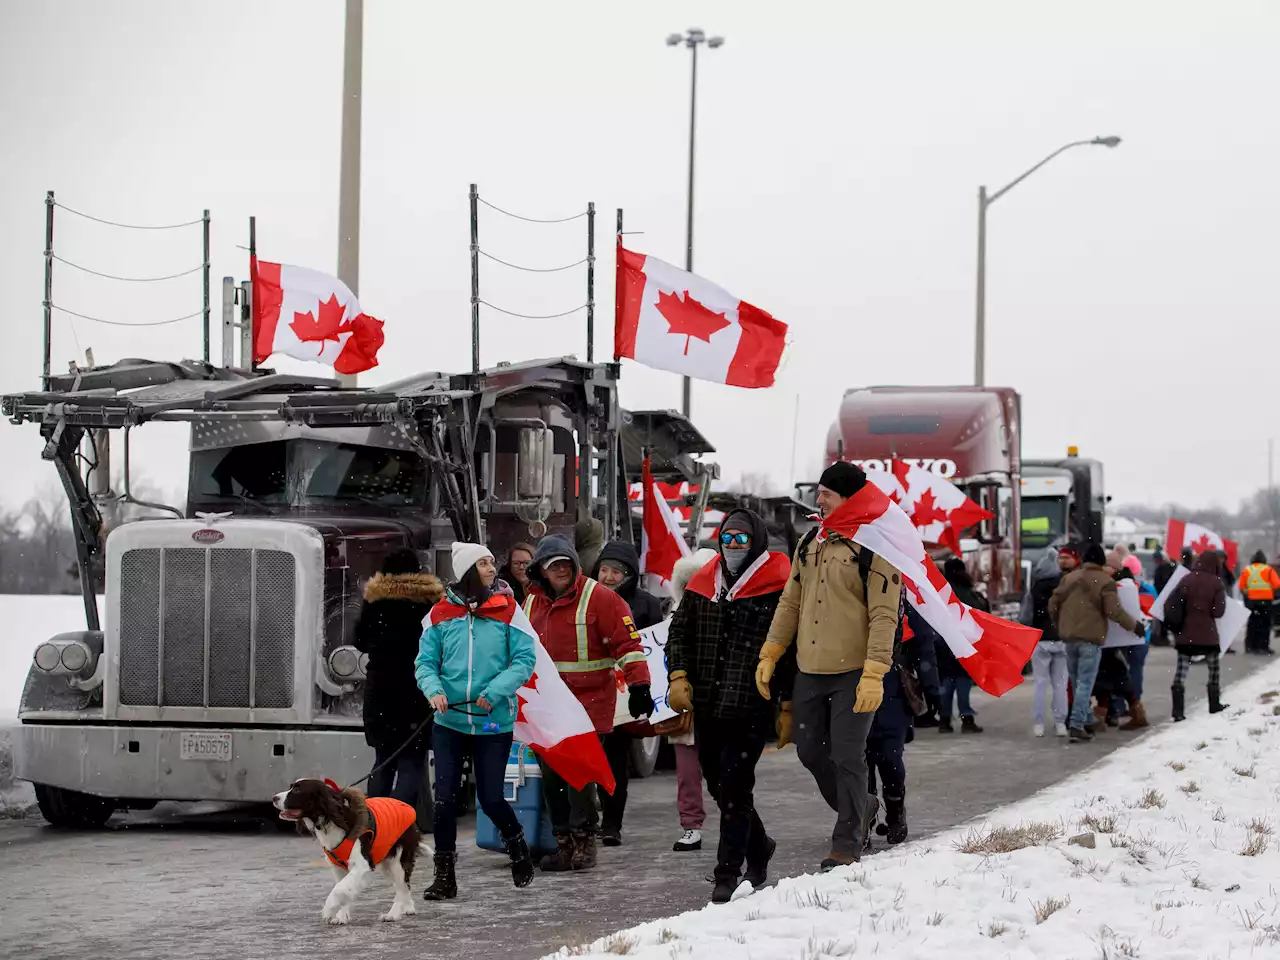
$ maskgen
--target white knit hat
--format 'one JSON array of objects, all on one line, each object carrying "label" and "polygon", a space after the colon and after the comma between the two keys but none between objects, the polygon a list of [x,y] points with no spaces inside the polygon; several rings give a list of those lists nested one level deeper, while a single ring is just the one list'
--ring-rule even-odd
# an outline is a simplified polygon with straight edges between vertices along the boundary
[{"label": "white knit hat", "polygon": [[452,565],[454,577],[459,580],[479,561],[484,558],[495,559],[488,547],[480,544],[465,542],[453,542],[452,547]]}]

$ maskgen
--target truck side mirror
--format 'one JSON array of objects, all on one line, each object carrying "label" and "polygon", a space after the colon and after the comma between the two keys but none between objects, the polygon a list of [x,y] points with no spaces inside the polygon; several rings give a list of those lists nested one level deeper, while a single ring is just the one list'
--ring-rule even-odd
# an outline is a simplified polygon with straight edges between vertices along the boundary
[{"label": "truck side mirror", "polygon": [[553,435],[551,429],[521,428],[518,436],[519,468],[517,483],[517,496],[521,499],[538,500],[552,495]]}]

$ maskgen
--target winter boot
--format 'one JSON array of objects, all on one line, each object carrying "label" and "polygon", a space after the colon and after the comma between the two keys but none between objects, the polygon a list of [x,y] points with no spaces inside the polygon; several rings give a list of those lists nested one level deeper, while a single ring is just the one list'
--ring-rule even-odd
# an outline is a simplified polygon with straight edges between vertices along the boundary
[{"label": "winter boot", "polygon": [[974,716],[962,717],[961,733],[978,734],[984,732],[984,729],[978,725]]},{"label": "winter boot", "polygon": [[1108,710],[1106,706],[1102,704],[1096,704],[1093,710],[1094,723],[1091,725],[1091,729],[1096,732],[1102,732],[1107,728]]},{"label": "winter boot", "polygon": [[1069,742],[1074,743],[1083,743],[1093,741],[1094,735],[1089,729],[1073,727],[1069,729]]},{"label": "winter boot", "polygon": [[597,863],[597,848],[595,836],[591,830],[575,832],[573,839],[573,852],[571,862],[572,870],[576,871],[593,869]]},{"label": "winter boot", "polygon": [[876,828],[876,824],[880,811],[880,801],[877,795],[868,793],[866,810],[863,822],[864,849],[871,849],[871,839]]},{"label": "winter boot", "polygon": [[511,860],[511,872],[514,885],[518,888],[526,887],[531,883],[534,875],[534,864],[523,831],[513,837],[504,839],[504,845],[507,853]]},{"label": "winter boot", "polygon": [[944,734],[955,733],[954,728],[950,717],[944,717],[939,720],[937,727],[939,733]]},{"label": "winter boot", "polygon": [[833,851],[820,863],[820,870],[824,873],[829,872],[841,866],[847,866],[860,862],[860,856],[854,856],[847,854]]},{"label": "winter boot", "polygon": [[759,889],[767,883],[768,865],[775,853],[777,844],[773,838],[766,838],[766,858],[762,864],[748,864],[742,878],[752,883],[753,888]]},{"label": "winter boot", "polygon": [[735,878],[724,876],[716,876],[711,900],[712,904],[724,904],[729,903],[740,882]]},{"label": "winter boot", "polygon": [[1185,720],[1185,687],[1178,685],[1171,686],[1173,720],[1176,722]]},{"label": "winter boot", "polygon": [[905,796],[895,797],[886,792],[884,799],[886,815],[886,833],[888,843],[892,845],[902,843],[907,839],[908,831],[905,808]]},{"label": "winter boot", "polygon": [[620,827],[606,825],[601,828],[601,843],[606,847],[618,847],[622,845],[622,836]]},{"label": "winter boot", "polygon": [[425,901],[438,901],[455,899],[457,895],[457,886],[455,869],[456,861],[456,852],[437,852],[434,856],[434,882],[424,890],[423,897]]},{"label": "winter boot", "polygon": [[573,869],[573,859],[576,847],[573,837],[569,835],[557,835],[557,849],[555,853],[544,856],[540,863],[540,868],[546,872],[566,872]]},{"label": "winter boot", "polygon": [[1229,705],[1221,702],[1220,693],[1220,687],[1216,685],[1208,685],[1207,689],[1209,702],[1209,714],[1215,714],[1225,711]]},{"label": "winter boot", "polygon": [[1120,731],[1132,731],[1145,728],[1150,725],[1147,719],[1144,704],[1139,700],[1134,700],[1130,706],[1130,716],[1128,720],[1120,726]]}]

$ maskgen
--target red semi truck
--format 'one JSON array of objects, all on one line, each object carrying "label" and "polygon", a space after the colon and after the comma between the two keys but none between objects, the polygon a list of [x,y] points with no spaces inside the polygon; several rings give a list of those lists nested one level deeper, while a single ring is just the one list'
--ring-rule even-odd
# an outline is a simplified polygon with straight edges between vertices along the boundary
[{"label": "red semi truck", "polygon": [[902,459],[946,477],[995,515],[993,519],[960,534],[965,559],[976,582],[985,589],[994,606],[1017,601],[1022,591],[1020,516],[1020,397],[1012,388],[876,386],[847,390],[837,419],[828,432],[826,463],[845,458],[867,470],[890,469],[890,460]]}]

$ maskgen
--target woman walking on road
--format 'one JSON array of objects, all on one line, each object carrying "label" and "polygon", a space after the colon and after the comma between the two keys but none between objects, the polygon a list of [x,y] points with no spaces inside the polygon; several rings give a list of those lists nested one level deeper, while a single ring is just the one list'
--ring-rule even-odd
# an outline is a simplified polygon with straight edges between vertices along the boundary
[{"label": "woman walking on road", "polygon": [[[940,638],[935,645],[938,667],[941,705],[939,716],[938,733],[954,733],[951,717],[953,698],[961,720],[962,733],[978,734],[984,731],[976,722],[976,712],[971,704],[970,698],[973,682],[966,670],[961,666],[947,643]],[[953,557],[944,562],[943,573],[957,598],[970,607],[986,612],[991,612],[986,597],[977,591],[961,559]]]},{"label": "woman walking on road", "polygon": [[1054,556],[1052,551],[1038,561],[1031,574],[1031,585],[1026,595],[1020,620],[1023,624],[1041,630],[1041,636],[1033,654],[1032,663],[1034,686],[1032,709],[1034,722],[1033,735],[1042,738],[1051,719],[1057,737],[1068,736],[1067,724],[1068,704],[1067,688],[1068,672],[1065,647],[1049,614],[1049,602],[1062,577],[1079,566],[1080,556],[1076,544],[1064,544]]},{"label": "woman walking on road", "polygon": [[478,803],[500,832],[511,861],[512,880],[517,887],[528,886],[535,872],[527,842],[516,814],[504,796],[504,783],[517,709],[516,692],[530,681],[537,659],[532,637],[509,624],[517,608],[510,586],[498,579],[493,555],[485,546],[472,543],[453,543],[451,564],[458,579],[431,611],[415,666],[416,682],[436,712],[433,742],[436,770],[435,839],[435,879],[423,894],[427,901],[451,899],[457,896],[456,866],[457,796],[461,784],[463,759],[471,757]]},{"label": "woman walking on road", "polygon": [[1166,608],[1166,619],[1176,637],[1177,663],[1172,689],[1173,717],[1175,721],[1185,720],[1185,682],[1194,656],[1203,656],[1209,671],[1207,689],[1210,713],[1218,713],[1226,709],[1220,698],[1220,647],[1216,620],[1226,612],[1226,594],[1221,575],[1221,564],[1216,552],[1206,551],[1196,561],[1191,573],[1178,584]]},{"label": "woman walking on road", "polygon": [[[366,741],[375,751],[375,771],[369,782],[369,796],[391,797],[417,807],[421,791],[426,791],[426,810],[419,814],[419,826],[429,831],[430,791],[425,774],[427,754],[431,741],[431,708],[413,680],[412,666],[418,650],[424,619],[444,594],[444,587],[435,576],[421,572],[417,556],[409,549],[401,549],[387,556],[379,573],[366,584],[361,612],[355,628],[355,647],[368,656],[364,689],[364,724]],[[405,745],[416,729],[412,743]]]}]

